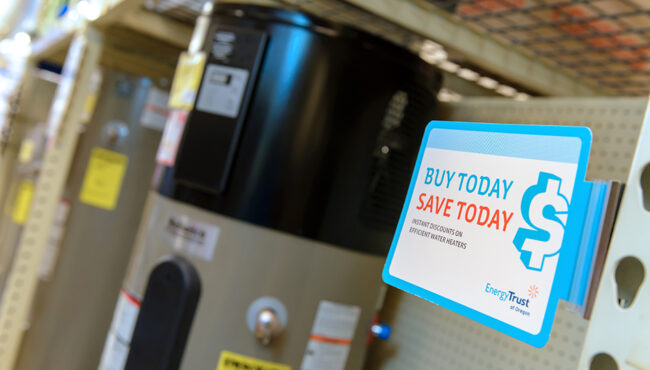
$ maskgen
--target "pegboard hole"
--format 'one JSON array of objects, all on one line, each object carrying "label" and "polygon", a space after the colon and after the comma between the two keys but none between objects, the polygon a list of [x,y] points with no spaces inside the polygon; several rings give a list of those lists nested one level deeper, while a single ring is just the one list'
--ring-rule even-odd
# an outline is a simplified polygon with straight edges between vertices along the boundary
[{"label": "pegboard hole", "polygon": [[620,307],[627,308],[632,305],[636,297],[640,287],[645,277],[645,273],[643,265],[640,260],[634,257],[629,256],[622,259],[618,264],[615,274],[618,296],[618,303]]},{"label": "pegboard hole", "polygon": [[590,370],[618,370],[618,366],[616,362],[612,356],[608,354],[604,353],[599,353],[592,358],[590,366]]},{"label": "pegboard hole", "polygon": [[641,177],[641,185],[643,197],[643,201],[645,209],[650,212],[650,163],[648,163],[642,172]]}]

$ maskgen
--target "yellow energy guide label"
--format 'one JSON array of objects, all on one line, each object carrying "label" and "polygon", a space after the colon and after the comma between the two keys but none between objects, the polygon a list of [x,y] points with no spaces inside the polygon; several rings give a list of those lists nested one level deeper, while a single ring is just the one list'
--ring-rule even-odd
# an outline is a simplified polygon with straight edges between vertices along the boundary
[{"label": "yellow energy guide label", "polygon": [[261,360],[227,351],[222,351],[220,357],[218,365],[216,370],[291,370],[291,367],[287,365]]},{"label": "yellow energy guide label", "polygon": [[108,210],[115,209],[120,192],[124,176],[128,163],[128,158],[126,155],[97,147],[92,149],[86,172],[79,197],[80,201],[89,205]]}]

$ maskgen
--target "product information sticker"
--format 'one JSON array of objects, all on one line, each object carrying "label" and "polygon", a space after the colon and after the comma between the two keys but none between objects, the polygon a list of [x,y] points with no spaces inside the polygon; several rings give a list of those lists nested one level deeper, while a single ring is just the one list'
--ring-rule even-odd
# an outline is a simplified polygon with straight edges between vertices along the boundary
[{"label": "product information sticker", "polygon": [[559,299],[566,297],[574,267],[589,190],[588,184],[584,181],[591,141],[591,131],[586,127],[572,127],[493,124],[433,121],[427,126],[404,206],[383,273],[385,282],[447,308],[537,347],[546,345]]},{"label": "product information sticker", "polygon": [[79,196],[79,200],[84,203],[90,205],[107,210],[112,210],[116,207],[128,162],[128,158],[126,155],[97,147],[92,149],[88,163],[86,172]]}]

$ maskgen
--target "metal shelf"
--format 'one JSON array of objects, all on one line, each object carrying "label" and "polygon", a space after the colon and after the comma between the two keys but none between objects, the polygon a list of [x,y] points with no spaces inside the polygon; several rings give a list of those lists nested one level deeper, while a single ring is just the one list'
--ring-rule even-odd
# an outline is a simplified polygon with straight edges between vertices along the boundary
[{"label": "metal shelf", "polygon": [[582,77],[591,80],[606,88],[610,88],[620,95],[647,95],[650,91],[650,2],[641,0],[575,1],[564,0],[554,1],[543,0],[525,1],[502,0],[456,1],[427,0],[434,5],[455,9],[453,13],[468,24],[498,37],[514,45],[520,46],[532,52],[535,57],[548,59],[559,67],[572,70]]},{"label": "metal shelf", "polygon": [[[507,82],[525,92],[551,96],[647,95],[650,87],[650,7],[641,0],[614,0],[587,2],[535,0],[481,0],[477,1],[455,0],[222,0],[222,2],[247,3],[279,6],[308,12],[334,21],[350,24],[376,34],[419,53],[423,51],[430,39],[443,46],[452,64],[477,70],[488,77]],[[127,28],[181,48],[186,46],[191,35],[191,26],[205,0],[162,0],[145,4],[145,0],[123,0],[91,23],[101,29],[120,24]],[[35,44],[36,53],[45,55],[51,51],[45,44],[55,49],[65,44],[58,39],[69,40],[55,32]]]},{"label": "metal shelf", "polygon": [[[529,50],[482,30],[430,3],[419,0],[224,0],[220,2],[249,3],[278,6],[308,12],[330,20],[352,25],[378,35],[393,42],[408,48],[416,53],[421,53],[427,45],[428,39],[443,45],[451,63],[482,70],[489,77],[507,81],[523,90],[538,94],[556,96],[587,96],[615,94],[615,90],[601,86],[590,79],[579,75],[573,70],[559,66],[544,58],[540,58]],[[161,0],[153,9],[161,15],[188,22],[198,14],[195,10],[202,1],[198,0]]]},{"label": "metal shelf", "polygon": [[[143,49],[150,51],[157,48],[168,49],[174,49],[174,57],[189,44],[192,31],[192,26],[144,9],[145,0],[122,0],[117,2],[111,7],[104,10],[103,14],[93,21],[80,21],[66,29],[53,29],[33,43],[31,58],[35,60],[47,59],[61,61],[64,57],[73,35],[87,25],[95,28],[105,34],[109,40],[109,47],[114,46],[123,50],[127,47],[132,54]],[[175,60],[171,65],[172,71],[175,65]],[[149,54],[141,53],[143,57]],[[152,57],[152,62],[157,58]],[[131,32],[124,32],[125,29]]]}]

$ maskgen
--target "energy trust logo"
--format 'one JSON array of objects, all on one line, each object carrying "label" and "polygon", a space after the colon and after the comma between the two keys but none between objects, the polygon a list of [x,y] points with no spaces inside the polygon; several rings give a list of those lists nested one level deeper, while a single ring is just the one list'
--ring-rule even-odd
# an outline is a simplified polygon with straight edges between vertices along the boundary
[{"label": "energy trust logo", "polygon": [[520,295],[516,292],[512,290],[504,290],[496,287],[492,284],[488,282],[485,286],[484,293],[494,296],[497,299],[502,302],[511,304],[510,309],[521,313],[525,315],[531,315],[526,309],[530,307],[531,299],[533,299],[540,293],[538,288],[534,283],[530,286],[527,292],[528,299],[524,295]]},{"label": "energy trust logo", "polygon": [[567,197],[560,193],[562,179],[554,174],[540,171],[537,183],[526,190],[522,198],[521,206],[522,216],[530,228],[519,228],[512,242],[520,253],[520,258],[526,268],[532,270],[541,271],[546,258],[559,253],[563,238],[568,215],[569,205]]},{"label": "energy trust logo", "polygon": [[530,298],[534,298],[538,296],[536,295],[539,295],[539,288],[534,284],[530,286],[528,290],[528,295]]}]

